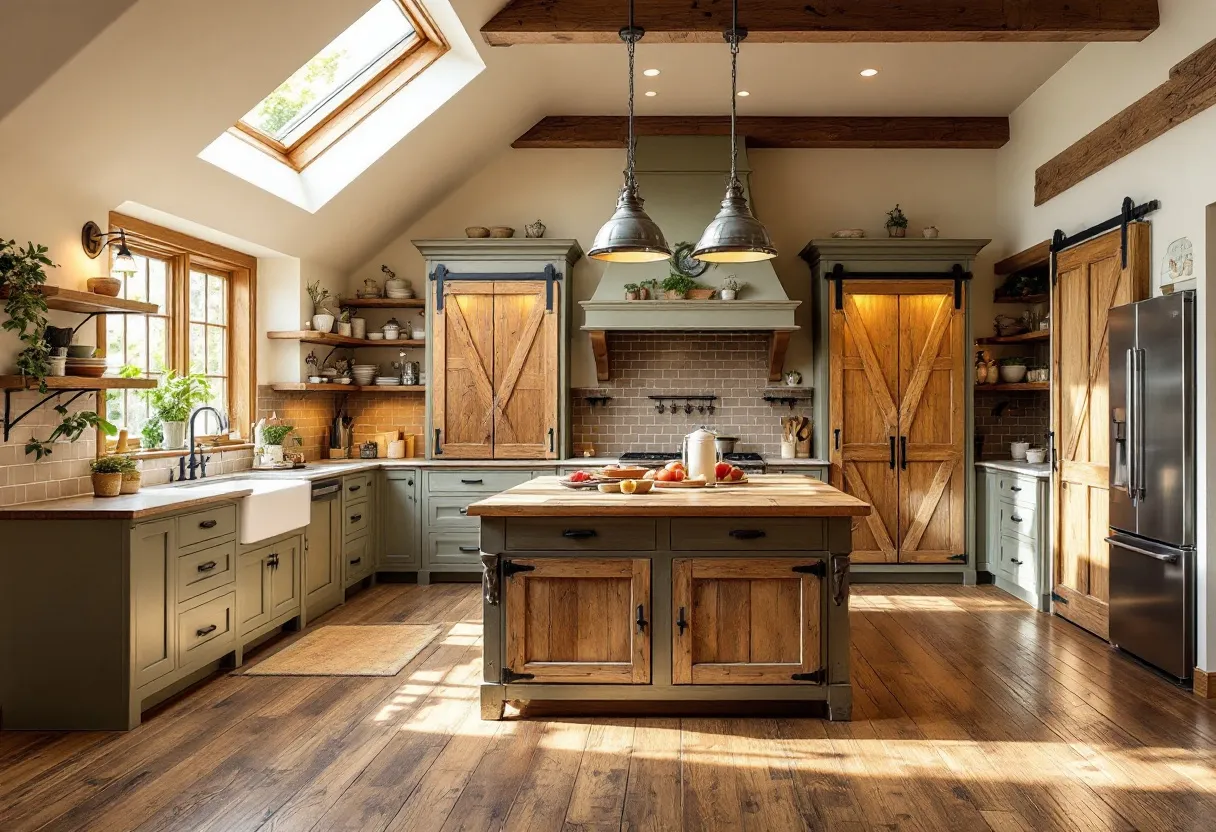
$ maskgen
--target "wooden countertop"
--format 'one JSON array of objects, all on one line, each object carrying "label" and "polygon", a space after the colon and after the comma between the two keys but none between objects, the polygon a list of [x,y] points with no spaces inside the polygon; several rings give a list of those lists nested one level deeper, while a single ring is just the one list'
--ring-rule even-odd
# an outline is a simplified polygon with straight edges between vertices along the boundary
[{"label": "wooden countertop", "polygon": [[0,509],[0,520],[137,519],[146,519],[160,515],[225,502],[232,502],[253,493],[249,488],[234,488],[217,493],[210,489],[205,492],[187,487],[173,488],[148,488],[134,494],[108,498],[99,498],[89,495],[20,504]]},{"label": "wooden countertop", "polygon": [[634,516],[641,517],[710,517],[717,516],[820,517],[867,516],[872,509],[869,505],[826,484],[801,475],[754,475],[746,485],[721,487],[677,489],[654,489],[646,495],[605,494],[595,490],[571,490],[560,485],[556,476],[540,477],[470,505],[467,515],[485,517]]}]

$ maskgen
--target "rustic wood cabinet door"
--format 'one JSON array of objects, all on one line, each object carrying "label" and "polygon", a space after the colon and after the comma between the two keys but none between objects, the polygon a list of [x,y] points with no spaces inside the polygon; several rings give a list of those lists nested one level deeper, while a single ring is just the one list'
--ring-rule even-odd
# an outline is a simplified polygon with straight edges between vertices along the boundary
[{"label": "rustic wood cabinet door", "polygon": [[947,563],[965,553],[965,408],[964,311],[954,306],[953,287],[936,292],[926,286],[926,294],[906,293],[899,296],[899,363],[900,389],[898,454],[899,498],[899,561],[903,563]]},{"label": "rustic wood cabinet door", "polygon": [[1108,321],[1110,308],[1146,298],[1149,290],[1150,266],[1149,259],[1150,225],[1136,222],[1129,227],[1127,268],[1123,266],[1120,231],[1115,231],[1058,254],[1052,307],[1053,341],[1053,425],[1059,469],[1053,485],[1053,515],[1056,519],[1053,564],[1054,612],[1104,638],[1108,638],[1109,558],[1107,545],[1109,485],[1109,360]]},{"label": "rustic wood cabinet door", "polygon": [[673,601],[672,684],[791,684],[819,679],[796,677],[821,671],[820,614],[820,578],[808,571],[822,562],[812,559],[786,558],[687,558],[672,561]]},{"label": "rustic wood cabinet door", "polygon": [[494,283],[493,456],[499,459],[556,458],[558,414],[558,300],[559,284],[552,285],[552,303],[544,281],[499,281]]},{"label": "rustic wood cabinet door", "polygon": [[830,407],[833,432],[831,439],[831,485],[872,504],[874,512],[853,522],[853,561],[863,563],[897,562],[898,558],[895,540],[898,528],[899,491],[895,457],[899,418],[898,404],[899,378],[899,295],[868,291],[861,283],[845,289],[843,309],[834,309],[831,316]]},{"label": "rustic wood cabinet door", "polygon": [[556,558],[511,559],[506,566],[506,668],[526,681],[558,683],[648,684],[651,677],[650,560],[627,558]]},{"label": "rustic wood cabinet door", "polygon": [[432,322],[432,406],[433,428],[438,431],[435,441],[435,451],[446,458],[487,459],[492,457],[494,398],[493,368],[494,354],[494,283],[486,281],[454,281],[443,282],[443,309],[436,304]]}]

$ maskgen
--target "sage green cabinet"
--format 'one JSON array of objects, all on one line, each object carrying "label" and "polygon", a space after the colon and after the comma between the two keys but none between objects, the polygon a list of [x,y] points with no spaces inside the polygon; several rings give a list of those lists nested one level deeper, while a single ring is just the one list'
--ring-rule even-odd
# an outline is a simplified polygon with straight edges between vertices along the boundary
[{"label": "sage green cabinet", "polygon": [[773,474],[796,474],[808,476],[824,482],[828,481],[828,466],[802,464],[796,465],[783,465],[779,462],[767,462],[765,472]]},{"label": "sage green cabinet", "polygon": [[303,536],[296,534],[277,539],[268,544],[259,544],[239,553],[236,586],[236,604],[239,635],[243,645],[277,628],[301,613],[301,560]]},{"label": "sage green cabinet", "polygon": [[304,616],[309,621],[342,603],[344,586],[342,580],[341,500],[337,497],[329,500],[319,500],[311,503],[311,517],[304,544],[302,587]]},{"label": "sage green cabinet", "polygon": [[420,475],[416,469],[398,470],[386,471],[381,494],[383,551],[379,566],[382,571],[417,571],[421,565],[421,530]]},{"label": "sage green cabinet", "polygon": [[375,575],[377,530],[376,507],[378,503],[375,472],[349,475],[343,478],[341,525],[342,534],[343,586],[348,589]]},{"label": "sage green cabinet", "polygon": [[976,512],[977,568],[990,572],[998,587],[1044,612],[1050,612],[1051,566],[1049,499],[1050,480],[1046,477],[988,468],[981,464],[977,469],[977,503]]},{"label": "sage green cabinet", "polygon": [[130,553],[131,595],[131,645],[133,685],[140,689],[175,670],[176,645],[175,640],[174,567],[177,556],[173,543],[174,522],[168,520],[137,525],[132,532]]},{"label": "sage green cabinet", "polygon": [[271,620],[270,587],[270,568],[266,557],[269,553],[264,549],[257,549],[241,554],[238,558],[238,564],[236,576],[236,591],[238,618],[238,633],[242,637],[255,632],[266,625]]}]

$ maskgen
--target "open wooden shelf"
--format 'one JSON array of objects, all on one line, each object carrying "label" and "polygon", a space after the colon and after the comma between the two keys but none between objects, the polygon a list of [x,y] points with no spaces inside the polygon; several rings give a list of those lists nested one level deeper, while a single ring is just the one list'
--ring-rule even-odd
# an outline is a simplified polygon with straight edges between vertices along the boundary
[{"label": "open wooden shelf", "polygon": [[1017,304],[1030,305],[1048,303],[1051,297],[1047,294],[1035,294],[1016,297],[994,297],[993,302],[997,304]]},{"label": "open wooden shelf", "polygon": [[413,393],[425,393],[426,387],[421,385],[405,386],[370,386],[344,385],[332,383],[313,383],[293,382],[291,383],[275,383],[271,385],[272,389],[278,392],[308,392],[331,393],[353,393],[351,392],[400,394]]},{"label": "open wooden shelf", "polygon": [[978,392],[982,391],[999,392],[1047,392],[1051,389],[1050,382],[1025,382],[1021,383],[1005,383],[976,385],[974,389]]},{"label": "open wooden shelf", "polygon": [[333,333],[321,333],[309,330],[298,331],[272,331],[267,333],[267,338],[279,340],[294,340],[302,343],[336,347],[349,347],[353,348],[368,347],[378,348],[391,347],[425,347],[425,340],[405,339],[383,340],[370,340],[338,335]]},{"label": "open wooden shelf", "polygon": [[382,298],[342,298],[339,302],[341,307],[381,309],[423,308],[426,301],[422,298],[400,299]]},{"label": "open wooden shelf", "polygon": [[976,343],[980,345],[1006,345],[1049,341],[1050,337],[1050,332],[1045,330],[1038,330],[1017,335],[1007,336],[993,336],[977,338]]},{"label": "open wooden shelf", "polygon": [[[125,314],[152,314],[157,312],[160,307],[156,304],[135,301],[101,295],[85,291],[72,290],[52,285],[43,285],[42,291],[49,309],[74,312],[84,314],[120,313]],[[7,297],[8,293],[6,289],[0,289],[0,298]]]},{"label": "open wooden shelf", "polygon": [[1040,243],[1004,259],[994,265],[994,273],[999,276],[1003,276],[1030,269],[1041,269],[1050,267],[1050,257],[1051,243],[1048,239]]},{"label": "open wooden shelf", "polygon": [[[46,386],[49,390],[99,390],[122,389],[151,389],[157,386],[156,379],[108,377],[95,378],[74,376],[57,377],[53,376],[45,378]],[[0,390],[37,390],[39,386],[37,378],[25,376],[8,375],[0,377]]]}]

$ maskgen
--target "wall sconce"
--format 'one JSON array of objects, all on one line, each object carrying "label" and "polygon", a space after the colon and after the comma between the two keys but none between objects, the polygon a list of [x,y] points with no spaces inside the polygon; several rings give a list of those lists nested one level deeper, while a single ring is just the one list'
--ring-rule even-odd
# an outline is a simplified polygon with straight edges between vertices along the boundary
[{"label": "wall sconce", "polygon": [[125,230],[121,229],[115,232],[109,232],[103,233],[97,224],[93,221],[87,221],[83,227],[81,239],[83,249],[89,258],[95,259],[103,252],[106,247],[117,243],[118,246],[111,271],[130,276],[138,271],[134,258],[128,247],[125,236]]}]

